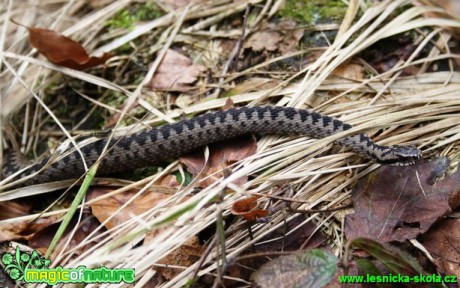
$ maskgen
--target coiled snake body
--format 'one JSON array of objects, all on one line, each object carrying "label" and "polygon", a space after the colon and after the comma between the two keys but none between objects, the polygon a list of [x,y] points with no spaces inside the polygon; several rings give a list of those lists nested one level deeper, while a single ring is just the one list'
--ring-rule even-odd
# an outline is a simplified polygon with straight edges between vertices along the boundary
[{"label": "coiled snake body", "polygon": [[[351,125],[330,117],[306,110],[284,107],[264,106],[231,109],[224,111],[208,113],[200,116],[159,127],[148,131],[137,133],[117,139],[112,139],[107,154],[103,157],[98,169],[98,175],[104,175],[131,170],[159,163],[168,159],[172,159],[205,145],[248,133],[291,134],[306,135],[317,138],[325,137],[351,128]],[[365,135],[361,134],[342,138],[337,142],[370,159],[382,164],[408,165],[413,164],[415,160],[421,157],[421,152],[417,148],[401,146],[382,146],[375,143]],[[85,171],[80,154],[74,151],[40,171],[37,175],[23,182],[20,186],[43,183],[61,180],[79,178]],[[84,157],[88,167],[96,163],[108,140],[102,139],[81,148]],[[41,170],[47,163],[49,159],[45,159],[31,166],[14,179],[19,179]],[[5,165],[4,177],[10,175],[21,168],[14,159]]]}]

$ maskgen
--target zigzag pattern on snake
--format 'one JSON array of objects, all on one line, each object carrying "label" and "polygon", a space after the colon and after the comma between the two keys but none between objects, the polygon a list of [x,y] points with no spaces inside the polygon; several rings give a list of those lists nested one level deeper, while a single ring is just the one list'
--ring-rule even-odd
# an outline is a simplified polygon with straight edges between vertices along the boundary
[{"label": "zigzag pattern on snake", "polygon": [[[255,133],[290,135],[294,134],[322,138],[352,128],[352,126],[341,121],[312,111],[285,107],[267,106],[235,108],[226,111],[212,112],[189,119],[166,125],[150,130],[111,140],[108,153],[104,156],[98,169],[98,175],[104,175],[127,171],[160,163],[166,160],[172,159],[208,144],[246,134]],[[383,164],[404,165],[412,164],[421,157],[421,151],[413,147],[399,146],[382,146],[375,143],[368,137],[362,134],[341,138],[338,143],[347,147],[367,158]],[[36,184],[68,179],[78,179],[85,171],[80,154],[75,150],[67,156],[51,164],[38,174],[20,185],[21,186]],[[108,140],[102,139],[81,148],[83,154],[88,167],[96,162]],[[15,179],[22,178],[38,171],[47,164],[49,157],[33,165]],[[10,161],[5,167],[3,173],[5,177],[22,168],[16,161]]]}]

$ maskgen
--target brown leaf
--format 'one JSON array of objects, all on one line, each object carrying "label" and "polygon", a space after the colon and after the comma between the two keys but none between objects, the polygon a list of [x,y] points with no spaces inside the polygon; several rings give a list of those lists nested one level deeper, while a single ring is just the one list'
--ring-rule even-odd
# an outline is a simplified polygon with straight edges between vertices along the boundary
[{"label": "brown leaf", "polygon": [[25,201],[21,200],[14,200],[10,201],[0,202],[0,220],[11,219],[27,215],[32,207],[33,206],[29,203]]},{"label": "brown leaf", "polygon": [[333,75],[338,76],[342,78],[354,80],[360,80],[364,79],[364,68],[362,65],[353,63],[344,63],[335,69],[332,73]]},{"label": "brown leaf", "polygon": [[77,42],[69,38],[54,31],[50,30],[32,27],[26,27],[29,31],[29,43],[35,48],[51,62],[58,65],[75,69],[81,70],[105,63],[111,56],[110,54],[106,53],[101,57],[90,57],[84,48]]},{"label": "brown leaf", "polygon": [[281,34],[275,31],[259,31],[249,36],[243,47],[246,48],[251,48],[253,51],[258,52],[263,51],[261,50],[273,51],[277,50],[279,44],[283,39]]},{"label": "brown leaf", "polygon": [[[158,264],[163,264],[167,265],[176,266],[188,267],[198,261],[204,251],[203,246],[199,242],[198,237],[194,236],[183,244],[163,258],[158,261]],[[171,268],[167,267],[163,268],[158,267],[156,270],[163,275],[166,279],[170,280],[182,272],[183,272],[183,269]],[[151,238],[158,234],[158,230],[147,235],[145,241],[147,244]]]},{"label": "brown leaf", "polygon": [[296,48],[299,41],[303,36],[303,29],[296,29],[297,25],[294,21],[284,21],[284,20],[277,23],[264,23],[261,28],[261,30],[251,34],[245,42],[243,46],[245,49],[249,48],[254,51],[259,52],[264,50],[273,52],[277,50],[284,54],[295,51]]},{"label": "brown leaf", "polygon": [[[252,136],[244,136],[242,137],[234,138],[230,141],[216,143],[209,146],[210,154],[209,160],[206,164],[202,150],[198,150],[184,156],[180,157],[180,161],[187,166],[187,170],[195,176],[200,175],[200,179],[205,179],[199,182],[200,187],[206,187],[224,175],[224,171],[231,165],[236,162],[246,158],[252,155],[256,152],[257,146],[256,139]],[[247,181],[247,177],[242,177],[232,182],[237,185],[242,185]]]},{"label": "brown leaf", "polygon": [[34,221],[25,220],[21,220],[21,218],[15,219],[11,219],[8,221],[0,221],[0,242],[10,241],[15,240],[28,240],[35,233],[41,230],[50,225],[54,224],[60,218],[57,216],[52,216],[48,217],[41,217]]},{"label": "brown leaf", "polygon": [[193,63],[191,59],[173,50],[168,49],[154,76],[150,81],[150,87],[156,89],[184,92],[191,88],[191,84],[195,82],[200,74],[206,70],[204,66]]},{"label": "brown leaf", "polygon": [[460,219],[445,219],[436,225],[421,237],[420,241],[435,259],[435,263],[440,273],[450,275],[456,275],[458,284],[460,284]]},{"label": "brown leaf", "polygon": [[[154,186],[150,188],[158,192],[147,192],[142,194],[137,197],[128,205],[124,209],[120,211],[105,224],[105,228],[110,229],[128,220],[132,219],[133,215],[138,215],[150,209],[165,199],[169,198],[172,194],[176,192],[176,189],[162,186]],[[97,201],[90,205],[93,215],[101,222],[103,222],[111,216],[123,205],[133,197],[138,191],[136,190],[131,190],[126,192],[114,195],[114,196]],[[114,190],[109,188],[97,187],[88,193],[88,199],[92,199],[106,194]]]},{"label": "brown leaf", "polygon": [[460,189],[460,169],[454,174],[447,176],[436,183],[436,179],[444,174],[448,166],[449,162],[447,158],[439,158],[431,162],[421,161],[415,165],[402,167],[390,166],[383,166],[360,181],[353,191],[352,198],[354,205],[355,213],[346,216],[345,231],[348,239],[353,239],[357,237],[366,237],[378,240],[382,242],[395,241],[403,241],[407,239],[411,239],[424,232],[436,221],[451,211],[450,204],[453,210],[459,204],[452,201]]},{"label": "brown leaf", "polygon": [[248,221],[255,221],[256,219],[264,217],[268,215],[268,210],[258,209],[256,209],[258,196],[252,196],[252,197],[240,200],[235,202],[232,206],[231,211],[233,215],[238,215],[242,216]]},{"label": "brown leaf", "polygon": [[[33,235],[29,240],[29,244],[32,248],[36,249],[42,253],[46,253],[55,234],[61,223],[60,222],[54,223],[45,227]],[[84,213],[77,230],[73,235],[72,239],[67,247],[70,250],[78,245],[100,225],[99,221],[87,213]],[[51,257],[53,260],[66,244],[69,233],[74,229],[77,224],[76,220],[78,215],[76,215],[66,230],[63,236],[59,241]],[[94,246],[95,242],[92,242],[82,247],[77,252],[76,250],[77,255],[85,251],[89,248]],[[105,231],[99,230],[95,236]]]}]

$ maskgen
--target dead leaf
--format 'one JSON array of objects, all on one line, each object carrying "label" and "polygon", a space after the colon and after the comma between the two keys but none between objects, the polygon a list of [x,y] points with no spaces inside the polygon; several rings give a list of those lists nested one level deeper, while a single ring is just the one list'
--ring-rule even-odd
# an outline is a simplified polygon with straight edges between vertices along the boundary
[{"label": "dead leaf", "polygon": [[[72,235],[72,239],[66,248],[70,250],[78,245],[101,224],[98,220],[87,213],[84,213],[76,232]],[[29,246],[44,254],[48,249],[50,244],[61,223],[59,222],[45,227],[33,235],[29,240]],[[63,236],[59,241],[53,253],[49,258],[54,259],[67,243],[69,233],[74,229],[77,222],[78,215],[76,215],[66,230]],[[79,249],[76,253],[78,255],[96,244],[97,243],[91,242]],[[99,230],[94,237],[104,232],[104,230]]]},{"label": "dead leaf", "polygon": [[10,221],[0,221],[0,242],[10,241],[15,240],[27,240],[39,231],[50,225],[54,224],[60,218],[57,216],[51,216],[49,217],[41,217],[34,221],[25,220],[21,220],[21,218],[13,219],[8,220]]},{"label": "dead leaf", "polygon": [[[255,154],[257,147],[256,139],[252,136],[244,136],[231,139],[231,141],[215,143],[216,144],[209,145],[210,154],[208,162],[206,164],[202,150],[198,150],[181,157],[180,160],[186,166],[188,171],[195,176],[200,175],[200,179],[205,179],[199,182],[200,187],[206,187],[224,175],[224,172],[230,165]],[[235,180],[233,183],[237,185],[241,185],[247,182],[247,176]]]},{"label": "dead leaf", "polygon": [[232,214],[235,215],[243,216],[247,221],[254,221],[259,218],[265,217],[269,214],[268,210],[258,209],[256,209],[258,196],[252,196],[252,197],[240,200],[233,203],[231,210]]},{"label": "dead leaf", "polygon": [[421,161],[415,165],[402,167],[390,166],[383,166],[365,178],[361,179],[353,191],[352,198],[354,205],[355,213],[346,216],[345,231],[348,239],[353,239],[357,237],[364,237],[376,239],[382,242],[395,241],[401,241],[414,238],[418,235],[427,231],[432,224],[449,213],[459,205],[457,195],[460,188],[460,169],[454,174],[447,176],[436,183],[436,178],[441,176],[445,173],[449,163],[448,158],[439,158],[431,162]]},{"label": "dead leaf", "polygon": [[195,82],[200,74],[207,70],[203,65],[193,64],[191,59],[173,50],[168,49],[154,76],[150,81],[150,87],[154,89],[159,89],[163,90],[184,92],[191,89],[191,84]]},{"label": "dead leaf", "polygon": [[353,63],[344,63],[335,69],[332,73],[333,75],[338,76],[345,79],[357,80],[361,80],[364,79],[364,68],[362,65]]},{"label": "dead leaf", "polygon": [[[111,216],[115,216],[105,224],[106,229],[110,229],[133,218],[133,216],[141,214],[150,209],[176,192],[176,189],[163,186],[154,186],[149,189],[158,191],[156,192],[145,192],[134,199],[129,205],[119,212],[115,214],[116,211],[136,194],[138,193],[138,190],[131,190],[123,193],[117,194],[112,197],[107,198],[97,201],[90,205],[93,215],[101,222],[103,222]],[[90,200],[113,191],[113,189],[109,188],[98,187],[88,192],[88,199]]]},{"label": "dead leaf", "polygon": [[435,263],[439,271],[437,272],[448,275],[456,275],[458,284],[460,284],[460,219],[444,219],[421,237],[420,242],[430,253],[435,259]]},{"label": "dead leaf", "polygon": [[106,53],[101,57],[90,57],[84,48],[77,42],[69,38],[54,31],[50,30],[32,27],[26,27],[29,31],[29,43],[35,48],[51,62],[58,65],[79,70],[93,67],[105,63],[112,55]]},{"label": "dead leaf", "polygon": [[20,200],[14,200],[10,201],[0,202],[0,220],[11,219],[27,215],[32,207],[31,203],[26,202],[28,201]]},{"label": "dead leaf", "polygon": [[337,266],[338,260],[336,256],[329,252],[318,249],[313,249],[306,252],[286,256],[282,256],[271,261],[261,267],[255,272],[251,278],[261,287],[286,287],[284,288],[297,287],[311,288],[322,287],[332,281],[337,272]]},{"label": "dead leaf", "polygon": [[303,36],[304,32],[303,29],[299,29],[294,21],[289,21],[283,20],[277,23],[262,23],[260,31],[257,31],[248,37],[243,46],[244,49],[250,49],[256,52],[260,52],[264,50],[272,52],[277,50],[284,54],[295,51],[296,48],[299,41]]},{"label": "dead leaf", "polygon": [[244,48],[251,48],[253,51],[258,52],[263,51],[261,50],[273,51],[277,50],[279,44],[283,39],[281,34],[277,32],[273,31],[258,31],[253,34],[245,41]]},{"label": "dead leaf", "polygon": [[[190,266],[199,260],[204,250],[203,246],[199,242],[198,237],[194,236],[175,249],[165,257],[159,260],[157,263],[160,264],[176,266],[188,267]],[[159,267],[155,269],[164,276],[166,279],[170,280],[182,272],[183,272],[183,269],[172,268],[168,267],[163,268]],[[158,234],[156,230],[153,234],[148,234],[145,240],[147,244],[153,236]]]}]

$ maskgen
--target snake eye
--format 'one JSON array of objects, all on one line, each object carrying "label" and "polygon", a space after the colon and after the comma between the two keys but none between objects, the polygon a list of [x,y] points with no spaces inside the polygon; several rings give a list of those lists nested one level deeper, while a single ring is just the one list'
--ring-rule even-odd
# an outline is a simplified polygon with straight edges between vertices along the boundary
[{"label": "snake eye", "polygon": [[396,146],[391,146],[391,149],[381,154],[381,157],[378,162],[382,164],[385,164],[397,166],[402,166],[413,165],[417,160],[421,158],[422,154],[420,150],[414,147],[400,146],[394,145]]}]

